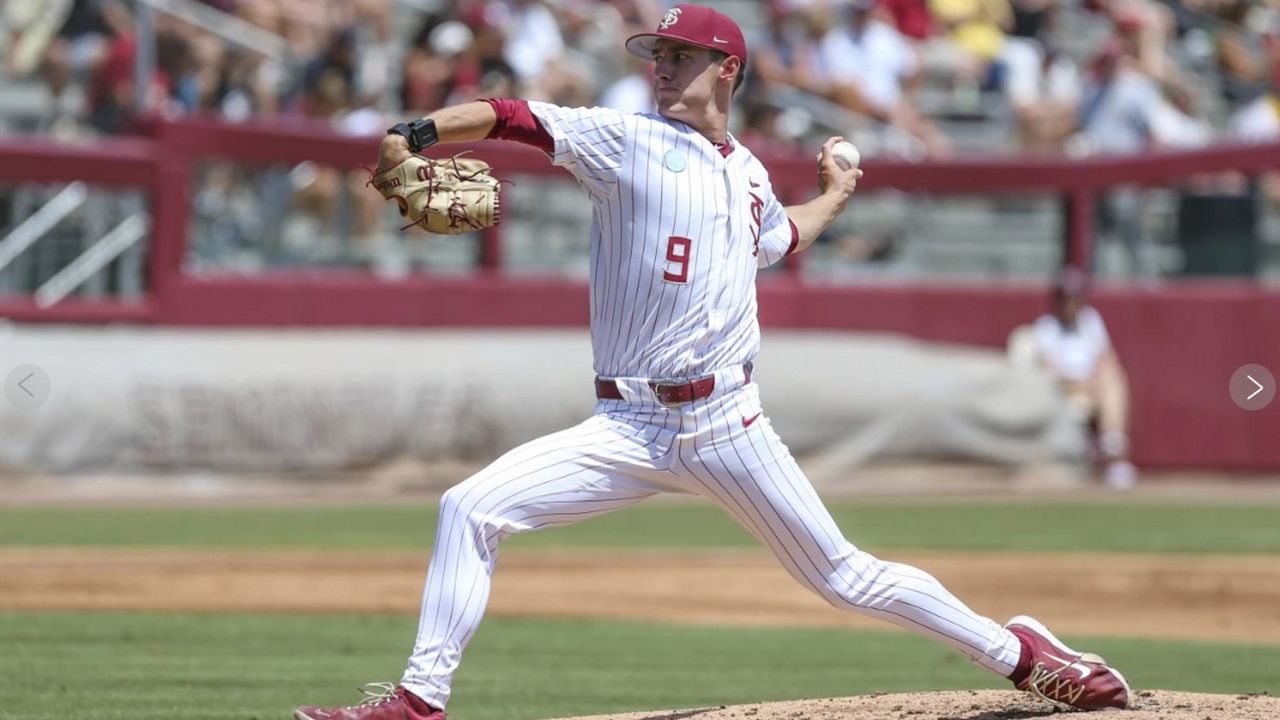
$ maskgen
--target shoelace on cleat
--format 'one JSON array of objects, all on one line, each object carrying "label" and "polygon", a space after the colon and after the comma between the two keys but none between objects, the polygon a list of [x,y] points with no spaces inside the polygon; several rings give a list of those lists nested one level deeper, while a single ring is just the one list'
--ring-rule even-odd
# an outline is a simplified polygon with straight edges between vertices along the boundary
[{"label": "shoelace on cleat", "polygon": [[1051,672],[1043,663],[1037,663],[1032,669],[1027,684],[1027,690],[1042,700],[1060,710],[1066,710],[1078,708],[1077,704],[1083,695],[1086,688],[1083,681],[1077,683],[1062,675],[1062,671],[1069,666],[1063,666]]},{"label": "shoelace on cleat", "polygon": [[364,699],[355,707],[367,707],[376,706],[394,700],[396,697],[395,693],[396,687],[393,683],[385,682],[367,683],[358,690],[364,695]]}]

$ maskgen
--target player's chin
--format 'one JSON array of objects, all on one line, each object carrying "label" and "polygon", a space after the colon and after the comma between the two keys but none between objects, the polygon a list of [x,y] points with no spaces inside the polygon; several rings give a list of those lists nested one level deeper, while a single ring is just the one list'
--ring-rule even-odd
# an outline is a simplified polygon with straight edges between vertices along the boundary
[{"label": "player's chin", "polygon": [[660,108],[671,108],[675,106],[683,106],[681,99],[681,95],[677,89],[666,88],[656,90],[654,96],[655,104]]},{"label": "player's chin", "polygon": [[686,106],[677,99],[663,99],[660,95],[656,102],[657,110],[660,115],[674,119],[679,119],[680,113],[686,109]]}]

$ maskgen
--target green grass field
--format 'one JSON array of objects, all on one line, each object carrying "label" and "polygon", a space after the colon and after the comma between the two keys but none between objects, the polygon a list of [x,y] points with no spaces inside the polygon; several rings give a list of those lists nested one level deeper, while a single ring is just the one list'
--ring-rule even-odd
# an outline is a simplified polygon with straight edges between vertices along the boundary
[{"label": "green grass field", "polygon": [[[415,618],[398,616],[178,613],[0,612],[0,719],[57,720],[86,717],[106,720],[287,719],[293,706],[304,702],[350,703],[360,682],[398,679],[413,637]],[[688,627],[638,623],[492,618],[480,630],[457,677],[450,714],[463,720],[520,720],[612,711],[698,706],[882,691],[1000,687],[1005,685],[946,648],[903,633],[829,630]],[[833,502],[838,523],[856,543],[872,548],[1229,553],[1280,553],[1276,506],[1219,504],[918,502]],[[427,549],[434,529],[434,513],[426,504],[391,507],[234,509],[0,508],[0,546],[199,547],[258,549]],[[1123,667],[1134,686],[1200,691],[1280,693],[1280,647],[1069,637]],[[518,547],[749,547],[751,540],[710,506],[656,502],[567,529],[551,530],[512,540]]]},{"label": "green grass field", "polygon": [[[869,548],[1197,553],[1280,553],[1280,507],[1274,504],[1097,502],[941,502],[837,501],[828,505],[843,531],[856,544]],[[428,548],[433,538],[436,518],[434,506],[411,504],[346,508],[322,506],[261,509],[217,508],[0,508],[0,546],[214,547],[255,549],[322,548],[359,550]],[[643,504],[571,527],[547,530],[510,539],[508,547],[566,547],[691,548],[753,546],[755,541],[710,503],[656,503]]]},{"label": "green grass field", "polygon": [[[27,720],[136,720],[288,718],[292,707],[303,702],[352,703],[359,682],[398,679],[414,632],[414,619],[405,617],[107,613],[0,613],[0,634],[5,652],[0,655],[0,717]],[[942,646],[900,633],[681,627],[643,624],[491,618],[479,631],[457,676],[450,714],[462,719],[517,720],[617,711],[701,706],[811,697],[834,697],[878,691],[1006,687],[1003,683]],[[1273,668],[1280,667],[1280,648],[1221,646],[1166,642],[1097,640],[1087,643],[1127,670],[1134,686],[1227,692],[1280,690]]]}]

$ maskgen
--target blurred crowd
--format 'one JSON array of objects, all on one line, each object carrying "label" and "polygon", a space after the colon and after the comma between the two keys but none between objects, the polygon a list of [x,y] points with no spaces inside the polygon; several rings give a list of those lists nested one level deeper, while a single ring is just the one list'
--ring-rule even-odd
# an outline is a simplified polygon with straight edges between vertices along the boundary
[{"label": "blurred crowd", "polygon": [[[757,153],[806,153],[832,133],[853,138],[865,156],[944,157],[960,153],[1128,153],[1163,147],[1190,147],[1224,139],[1266,140],[1280,136],[1280,0],[709,0],[742,23],[752,52],[746,82],[736,95],[732,131]],[[513,97],[650,112],[650,64],[626,54],[622,43],[632,33],[654,29],[669,0],[5,0],[0,13],[0,133],[12,114],[37,117],[19,129],[58,136],[123,133],[137,112],[322,124],[347,135],[379,135],[392,123],[477,97]],[[371,265],[389,274],[403,274],[412,263],[377,194],[363,191],[368,176],[309,163],[263,172],[210,163],[201,170],[196,251],[225,264],[241,249],[248,265],[339,262]],[[1135,274],[1157,272],[1143,256],[1146,193],[1120,187],[1099,202],[1098,231],[1123,243]],[[852,236],[831,244],[846,261],[875,262],[893,256],[893,242]],[[39,86],[46,101],[36,112],[5,104],[6,87]],[[135,88],[139,38],[153,37],[155,62],[142,93]],[[1197,178],[1214,191],[1253,193],[1244,177]],[[1280,179],[1270,177],[1261,187],[1280,207]],[[262,211],[265,201],[297,212]]]},{"label": "blurred crowd", "polygon": [[[811,134],[832,130],[863,139],[864,151],[920,157],[952,154],[956,117],[1006,124],[1010,149],[1056,152],[1133,152],[1156,146],[1190,146],[1225,136],[1261,138],[1280,134],[1276,79],[1280,61],[1280,24],[1271,0],[765,0],[757,3],[720,3],[732,14],[755,13],[744,19],[753,51],[748,83],[739,94],[738,132],[750,141],[782,150]],[[167,0],[164,5],[205,11],[199,24],[178,18],[185,13],[155,12],[155,67],[143,98],[149,112],[215,114],[237,122],[256,115],[318,120],[351,134],[378,134],[390,121],[477,97],[519,97],[575,105],[601,104],[638,112],[652,109],[647,67],[620,49],[627,35],[654,27],[668,3],[655,0]],[[39,79],[49,89],[48,131],[118,133],[135,111],[136,0],[7,0],[0,14],[4,74],[10,79]]]}]

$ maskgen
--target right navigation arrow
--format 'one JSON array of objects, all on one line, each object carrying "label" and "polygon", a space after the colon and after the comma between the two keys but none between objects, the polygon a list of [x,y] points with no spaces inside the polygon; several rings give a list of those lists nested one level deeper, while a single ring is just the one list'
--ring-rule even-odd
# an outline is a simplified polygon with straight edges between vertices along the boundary
[{"label": "right navigation arrow", "polygon": [[1265,409],[1271,402],[1277,393],[1276,377],[1264,366],[1252,363],[1241,366],[1233,372],[1229,382],[1228,388],[1231,399],[1241,409],[1251,412]]},{"label": "right navigation arrow", "polygon": [[1257,381],[1252,375],[1247,375],[1245,377],[1255,385],[1257,389],[1250,394],[1246,399],[1251,400],[1264,390],[1265,386]]}]

